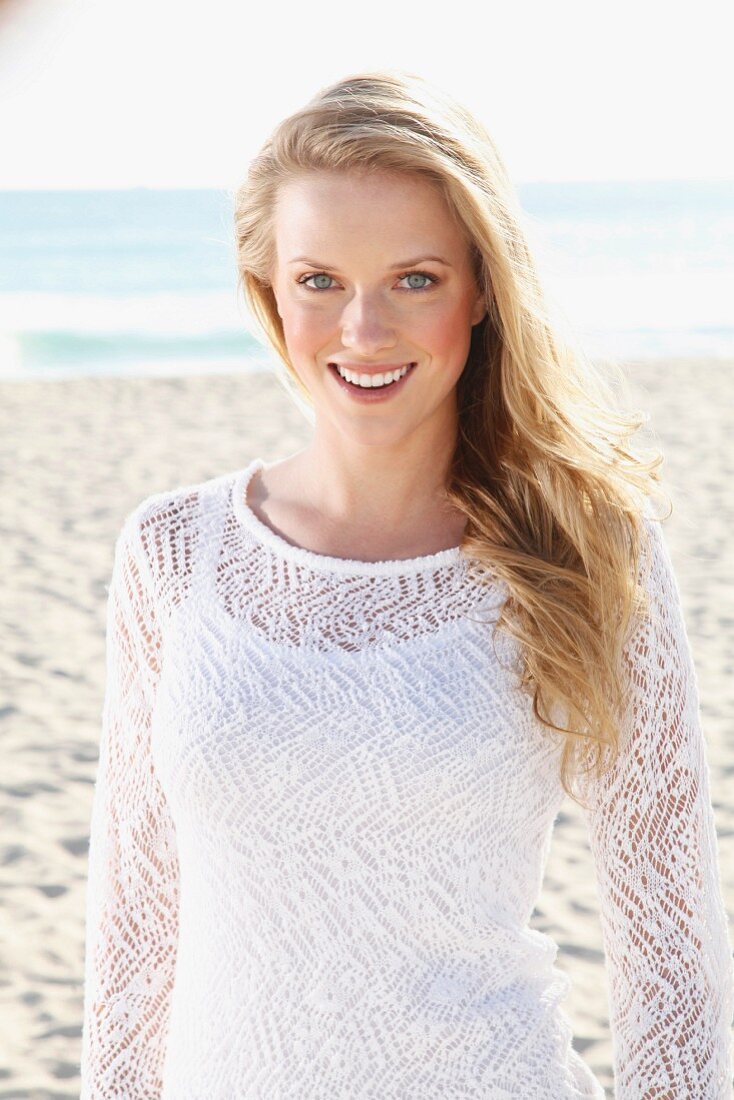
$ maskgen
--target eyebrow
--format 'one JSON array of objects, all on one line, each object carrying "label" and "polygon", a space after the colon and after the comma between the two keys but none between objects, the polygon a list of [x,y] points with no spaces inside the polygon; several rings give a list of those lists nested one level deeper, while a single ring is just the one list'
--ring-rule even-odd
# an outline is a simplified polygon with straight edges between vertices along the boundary
[{"label": "eyebrow", "polygon": [[[430,262],[435,262],[448,267],[453,267],[450,263],[441,257],[437,256],[427,255],[418,258],[396,263],[390,266],[392,270],[414,266],[421,263]],[[321,263],[304,256],[299,256],[290,260],[289,263],[303,262],[315,267],[322,267],[328,269],[335,269],[336,265]]]}]

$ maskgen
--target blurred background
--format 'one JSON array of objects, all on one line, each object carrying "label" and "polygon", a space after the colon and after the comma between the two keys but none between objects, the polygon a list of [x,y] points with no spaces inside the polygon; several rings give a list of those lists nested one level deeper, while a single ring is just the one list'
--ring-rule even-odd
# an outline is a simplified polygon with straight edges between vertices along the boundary
[{"label": "blurred background", "polygon": [[385,65],[408,68],[440,83],[475,108],[498,143],[517,186],[548,289],[593,353],[617,358],[695,355],[726,357],[734,350],[731,291],[734,281],[734,145],[730,139],[731,83],[727,28],[730,5],[703,3],[695,12],[676,4],[489,4],[479,13],[460,3],[451,19],[440,9],[374,5],[362,12],[334,4],[275,6],[265,16],[216,0],[204,10],[168,3],[0,1],[0,150],[0,378],[56,378],[88,373],[143,374],[258,369],[264,360],[236,297],[231,195],[271,127],[324,84],[358,68]]},{"label": "blurred background", "polygon": [[[530,2],[429,5],[275,3],[258,7],[212,0],[203,6],[161,0],[0,0],[0,476],[3,482],[0,730],[4,779],[0,791],[0,1097],[78,1097],[86,859],[104,683],[104,610],[115,537],[128,510],[149,493],[192,483],[244,465],[256,454],[271,462],[304,446],[309,428],[275,380],[274,361],[236,292],[231,199],[251,159],[276,123],[328,83],[352,72],[389,67],[417,73],[443,86],[476,112],[497,142],[519,193],[529,234],[549,297],[594,358],[623,366],[665,459],[665,473],[676,509],[667,529],[698,673],[727,911],[734,912],[734,811],[729,798],[734,767],[734,557],[731,540],[734,412],[734,145],[730,136],[734,78],[730,56],[734,19],[729,2]],[[575,982],[567,1004],[577,1048],[613,1097],[606,981],[594,875],[582,819],[571,803],[557,821],[543,892],[531,924],[560,943],[559,965]]]}]

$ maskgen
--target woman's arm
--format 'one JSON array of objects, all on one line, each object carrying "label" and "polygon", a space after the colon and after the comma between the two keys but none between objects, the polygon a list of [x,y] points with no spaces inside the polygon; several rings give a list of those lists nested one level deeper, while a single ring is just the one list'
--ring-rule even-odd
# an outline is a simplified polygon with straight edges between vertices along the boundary
[{"label": "woman's arm", "polygon": [[160,1095],[178,938],[179,879],[176,837],[166,802],[153,768],[150,746],[150,720],[159,673],[159,634],[155,616],[151,574],[143,551],[137,509],[128,516],[117,540],[107,607],[107,676],[98,767],[91,820],[86,911],[86,956],[81,1069],[82,1085],[81,1100],[124,1097],[128,1100],[153,1100]]},{"label": "woman's arm", "polygon": [[652,603],[647,617],[638,621],[625,649],[625,670],[629,685],[620,755],[611,773],[590,791],[597,810],[585,811],[591,850],[594,858],[606,958],[617,1100],[730,1100],[732,1065],[730,1027],[734,1005],[734,979],[727,920],[721,893],[716,836],[696,677],[670,557],[658,521],[646,519],[651,538],[646,584]]}]

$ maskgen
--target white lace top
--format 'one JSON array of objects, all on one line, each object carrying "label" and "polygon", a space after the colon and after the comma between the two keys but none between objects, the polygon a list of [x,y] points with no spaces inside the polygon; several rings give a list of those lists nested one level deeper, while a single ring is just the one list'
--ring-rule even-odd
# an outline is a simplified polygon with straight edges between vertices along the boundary
[{"label": "white lace top", "polygon": [[[294,546],[260,521],[246,502],[246,485],[263,460],[255,458],[244,470],[148,497],[127,516],[118,539],[108,600],[107,683],[91,825],[81,1098],[141,1100],[475,1100],[558,1100],[605,1095],[573,1045],[562,1003],[570,982],[555,965],[555,941],[527,926],[540,890],[555,818],[565,797],[556,767],[560,748],[532,715],[532,698],[517,689],[515,643],[491,626],[505,592],[500,582],[473,572],[458,548],[407,560],[365,562],[334,558]],[[609,984],[617,1099],[729,1097],[731,1074],[732,965],[695,675],[667,548],[657,524],[650,577],[655,617],[638,628],[628,647],[634,670],[624,753],[587,819],[597,878]]]}]

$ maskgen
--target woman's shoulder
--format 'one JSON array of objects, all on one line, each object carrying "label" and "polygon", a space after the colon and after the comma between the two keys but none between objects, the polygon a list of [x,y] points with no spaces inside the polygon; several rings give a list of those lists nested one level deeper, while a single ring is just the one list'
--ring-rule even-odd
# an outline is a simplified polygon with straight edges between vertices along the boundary
[{"label": "woman's shoulder", "polygon": [[186,526],[204,518],[209,511],[226,501],[228,491],[239,470],[234,469],[200,481],[181,484],[153,492],[142,498],[124,515],[122,529],[143,531],[147,528],[166,528]]},{"label": "woman's shoulder", "polygon": [[188,483],[183,483],[153,492],[142,498],[125,513],[117,538],[117,545],[142,562],[143,568],[156,583],[162,580],[171,581],[175,575],[186,576],[191,574],[195,555],[204,543],[219,530],[230,500],[231,488],[239,470],[233,469],[206,479]]}]

